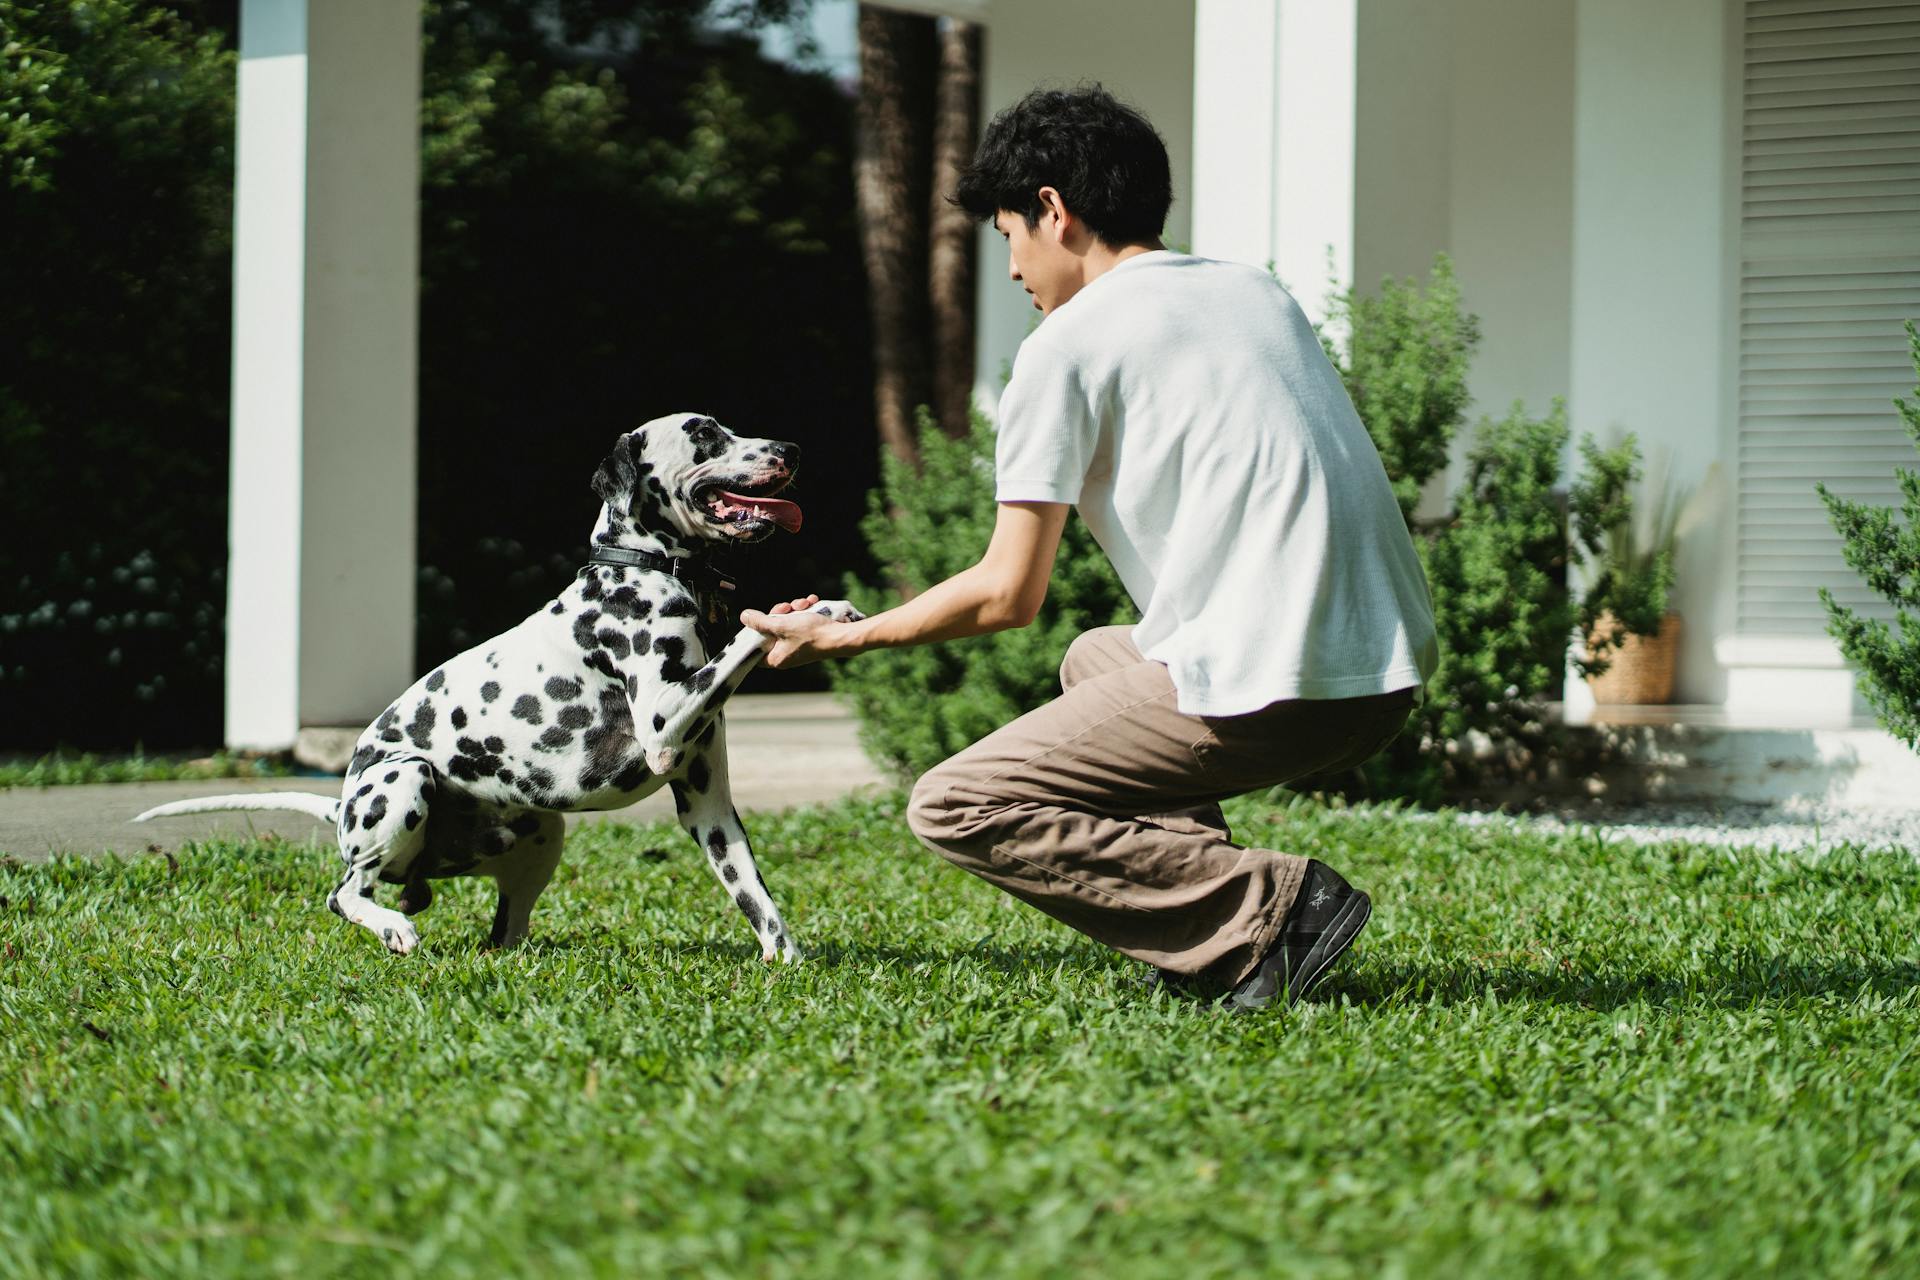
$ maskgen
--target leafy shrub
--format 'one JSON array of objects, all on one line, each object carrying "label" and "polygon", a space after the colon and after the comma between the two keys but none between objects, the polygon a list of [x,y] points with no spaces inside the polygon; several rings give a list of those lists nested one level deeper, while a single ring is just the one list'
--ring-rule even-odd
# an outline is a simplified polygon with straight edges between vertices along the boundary
[{"label": "leafy shrub", "polygon": [[[1477,318],[1465,312],[1449,256],[1437,255],[1424,289],[1411,280],[1384,279],[1378,295],[1364,296],[1349,288],[1328,299],[1327,320],[1319,327],[1320,341],[1337,370],[1382,459],[1403,515],[1411,524],[1422,486],[1446,465],[1452,440],[1471,398],[1466,384],[1470,356],[1481,338]],[[1344,329],[1345,341],[1339,342],[1331,335]]]},{"label": "leafy shrub", "polygon": [[[852,704],[860,720],[862,741],[871,757],[904,775],[917,775],[1016,717],[1058,696],[1058,667],[1071,640],[1089,628],[1138,620],[1132,604],[1106,557],[1076,516],[1065,527],[1048,594],[1033,625],[986,636],[916,647],[872,651],[848,662],[827,664],[835,691]],[[882,487],[871,495],[861,529],[875,558],[895,580],[890,588],[847,577],[848,598],[871,614],[975,564],[988,542],[998,512],[994,494],[992,425],[976,409],[968,437],[948,439],[923,408],[918,418],[922,466],[919,472],[893,458],[884,460]]]},{"label": "leafy shrub", "polygon": [[[1819,594],[1829,616],[1829,631],[1861,677],[1862,689],[1886,730],[1920,751],[1920,471],[1895,469],[1903,500],[1901,513],[1838,497],[1821,484],[1816,487],[1843,542],[1843,558],[1880,595],[1894,606],[1898,634],[1882,620],[1864,617],[1837,602],[1826,587]],[[1909,437],[1920,447],[1920,399],[1895,401]],[[1916,375],[1920,375],[1920,334],[1911,320],[1905,325]]]},{"label": "leafy shrub", "polygon": [[1586,653],[1574,663],[1584,675],[1601,676],[1611,666],[1611,656],[1629,635],[1656,635],[1665,619],[1672,583],[1675,504],[1663,501],[1655,519],[1651,537],[1642,543],[1634,533],[1632,488],[1641,477],[1637,440],[1631,434],[1613,450],[1601,450],[1589,435],[1580,445],[1584,469],[1569,491],[1569,512],[1574,556],[1592,567],[1592,577],[1579,605],[1578,629],[1586,639]]},{"label": "leafy shrub", "polygon": [[135,741],[211,740],[220,722],[224,594],[234,54],[227,39],[162,7],[116,0],[84,4],[0,2],[0,221],[7,229],[0,276],[0,461],[7,525],[0,542],[0,739],[12,744],[125,745]]}]

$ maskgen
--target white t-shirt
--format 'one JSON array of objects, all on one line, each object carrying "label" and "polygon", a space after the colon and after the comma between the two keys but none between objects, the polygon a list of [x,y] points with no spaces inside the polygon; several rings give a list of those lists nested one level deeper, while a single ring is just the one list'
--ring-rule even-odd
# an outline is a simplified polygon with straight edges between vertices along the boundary
[{"label": "white t-shirt", "polygon": [[996,464],[998,501],[1074,503],[1142,613],[1133,638],[1143,654],[1168,666],[1183,713],[1241,715],[1283,699],[1337,699],[1423,685],[1438,660],[1428,586],[1377,451],[1301,308],[1269,275],[1256,268],[1161,250],[1126,259],[1051,312],[1021,347],[1000,403]]}]

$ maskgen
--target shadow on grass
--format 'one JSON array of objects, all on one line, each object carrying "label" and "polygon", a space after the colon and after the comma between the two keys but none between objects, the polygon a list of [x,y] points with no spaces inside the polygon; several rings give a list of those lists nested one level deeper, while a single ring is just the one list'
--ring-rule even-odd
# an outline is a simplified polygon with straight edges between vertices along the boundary
[{"label": "shadow on grass", "polygon": [[1655,971],[1632,972],[1464,963],[1373,963],[1356,972],[1331,974],[1313,998],[1318,1001],[1346,1000],[1363,1007],[1399,1004],[1450,1005],[1481,1002],[1494,993],[1503,1001],[1538,1001],[1595,1009],[1644,1006],[1666,1009],[1689,1007],[1742,1007],[1832,996],[1897,998],[1920,988],[1920,964],[1898,961],[1821,961],[1787,955],[1749,955],[1705,956],[1697,969],[1680,975]]}]

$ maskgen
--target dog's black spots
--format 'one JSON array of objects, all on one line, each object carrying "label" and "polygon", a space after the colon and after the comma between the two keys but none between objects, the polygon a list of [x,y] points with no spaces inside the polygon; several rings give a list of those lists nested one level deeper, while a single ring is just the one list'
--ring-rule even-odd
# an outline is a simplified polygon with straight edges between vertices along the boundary
[{"label": "dog's black spots", "polygon": [[691,805],[685,790],[680,784],[674,784],[671,789],[677,813],[682,816],[690,812]]},{"label": "dog's black spots", "polygon": [[699,730],[693,740],[694,746],[703,747],[710,745],[717,728],[717,721],[709,719],[704,722],[704,727]]},{"label": "dog's black spots", "polygon": [[611,679],[620,680],[620,674],[611,657],[607,652],[596,649],[585,656],[583,663],[586,667]]},{"label": "dog's black spots", "polygon": [[497,651],[491,651],[486,654],[485,660],[490,669],[497,669],[498,665],[497,660]]},{"label": "dog's black spots", "polygon": [[725,882],[731,884],[737,881],[739,874],[738,868],[730,863],[726,863],[721,868],[721,874]]},{"label": "dog's black spots", "polygon": [[639,677],[634,674],[628,674],[625,680],[625,688],[627,696],[630,700],[637,697],[639,689]]},{"label": "dog's black spots", "polygon": [[540,823],[539,816],[532,814],[522,814],[509,823],[509,828],[516,836],[525,837],[533,834],[539,829]]},{"label": "dog's black spots", "polygon": [[550,678],[545,682],[544,691],[549,698],[561,702],[577,699],[583,691],[583,685],[579,680],[556,676]]},{"label": "dog's black spots", "polygon": [[480,692],[484,702],[491,703],[499,697],[502,687],[495,681],[487,681],[481,687]]},{"label": "dog's black spots", "polygon": [[497,777],[500,782],[505,783],[512,783],[514,780],[514,775],[509,769],[503,768],[498,771]]},{"label": "dog's black spots", "polygon": [[425,683],[425,688],[430,692],[438,692],[445,684],[445,674],[443,669],[437,669],[430,674]]},{"label": "dog's black spots", "polygon": [[354,794],[355,799],[361,798],[371,793],[374,789],[374,784],[368,783],[360,787]]},{"label": "dog's black spots", "polygon": [[603,589],[600,572],[589,573],[582,581],[581,594],[583,599],[596,602],[602,599]]},{"label": "dog's black spots", "polygon": [[380,737],[383,742],[390,743],[397,743],[401,741],[403,736],[399,729],[389,728],[381,733]]},{"label": "dog's black spots", "polygon": [[666,720],[664,716],[656,713],[653,717],[651,722],[652,728],[655,732],[662,730],[666,724]]},{"label": "dog's black spots", "polygon": [[707,833],[706,843],[709,854],[717,862],[722,860],[726,857],[729,843],[724,828],[716,827]]},{"label": "dog's black spots", "polygon": [[429,748],[431,741],[431,735],[437,716],[434,708],[428,699],[423,698],[415,708],[413,721],[406,726],[406,733],[415,747],[423,750]]},{"label": "dog's black spots", "polygon": [[555,600],[548,610],[548,613],[555,615],[562,615],[565,611],[565,607],[562,601]]},{"label": "dog's black spots", "polygon": [[555,780],[554,775],[549,771],[538,768],[529,769],[528,778],[534,786],[545,789],[549,789],[553,787]]},{"label": "dog's black spots", "polygon": [[598,610],[588,608],[576,616],[572,629],[572,634],[576,643],[581,649],[590,651],[596,648],[598,643],[595,633],[600,614]]},{"label": "dog's black spots", "polygon": [[457,739],[456,745],[459,752],[464,756],[476,758],[486,753],[482,743],[476,739],[464,736]]},{"label": "dog's black spots", "polygon": [[504,740],[497,736],[489,736],[484,740],[484,745],[489,753],[500,753],[504,751]]},{"label": "dog's black spots", "polygon": [[641,619],[648,617],[652,612],[655,602],[650,598],[642,595],[633,604],[634,617]]},{"label": "dog's black spots", "polygon": [[455,706],[450,713],[450,721],[453,727],[457,731],[465,728],[468,721],[467,713],[463,707]]},{"label": "dog's black spots", "polygon": [[630,648],[627,636],[609,626],[598,631],[596,637],[603,648],[610,652],[616,661],[623,660],[629,656]]},{"label": "dog's black spots", "polygon": [[622,586],[606,594],[601,603],[606,617],[618,620],[628,620],[634,618],[638,604],[643,600],[638,591],[633,586]]},{"label": "dog's black spots", "polygon": [[650,650],[652,638],[648,630],[643,627],[635,630],[632,639],[632,651],[637,654],[644,654]]},{"label": "dog's black spots", "polygon": [[362,824],[364,829],[371,830],[385,817],[388,807],[388,799],[386,795],[382,794],[374,797],[368,807]]},{"label": "dog's black spots", "polygon": [[560,709],[556,716],[557,723],[565,728],[575,730],[583,729],[593,721],[593,713],[586,706],[570,705]]},{"label": "dog's black spots", "polygon": [[712,665],[707,665],[696,671],[691,679],[692,688],[697,692],[704,692],[712,686],[717,674],[716,670]]},{"label": "dog's black spots", "polygon": [[614,780],[613,784],[616,789],[622,791],[630,791],[638,788],[651,774],[643,761],[634,761],[619,773]]},{"label": "dog's black spots", "polygon": [[413,830],[417,828],[421,820],[422,816],[419,810],[409,809],[405,815],[404,822],[406,829]]},{"label": "dog's black spots", "polygon": [[350,774],[360,774],[387,758],[387,754],[369,743],[359,747],[354,754],[346,771]]},{"label": "dog's black spots", "polygon": [[735,899],[736,904],[745,915],[750,925],[757,933],[762,929],[763,919],[759,906],[745,890],[741,890],[736,894]]},{"label": "dog's black spots", "polygon": [[394,783],[398,778],[399,774],[398,770],[392,770],[384,775],[383,782],[387,784]]},{"label": "dog's black spots", "polygon": [[747,462],[756,461],[760,456],[757,451],[749,451],[742,456],[742,460]]},{"label": "dog's black spots", "polygon": [[680,636],[661,636],[654,640],[653,651],[663,657],[661,676],[667,682],[676,683],[686,678],[690,671],[684,660],[686,641]]},{"label": "dog's black spots", "polygon": [[447,763],[446,772],[451,776],[462,781],[471,782],[477,781],[480,775],[474,763],[474,757],[456,756]]},{"label": "dog's black spots", "polygon": [[536,744],[539,748],[547,750],[560,750],[572,744],[575,735],[559,725],[555,725],[547,728],[538,739]]},{"label": "dog's black spots", "polygon": [[659,616],[666,618],[691,617],[697,613],[697,607],[693,599],[686,595],[678,595],[662,603],[659,609]]},{"label": "dog's black spots", "polygon": [[[355,829],[356,825],[357,797],[347,799],[341,813],[340,822],[343,830],[348,831]],[[349,850],[349,854],[357,852],[357,847]]]},{"label": "dog's black spots", "polygon": [[399,714],[396,707],[390,706],[376,719],[373,728],[383,730],[396,726],[399,720]]},{"label": "dog's black spots", "polygon": [[511,708],[511,715],[534,725],[542,724],[544,718],[539,700],[531,694],[522,694],[514,702]]},{"label": "dog's black spots", "polygon": [[326,902],[327,908],[335,914],[345,918],[345,912],[341,907],[338,898],[338,891],[329,894]]},{"label": "dog's black spots", "polygon": [[704,793],[708,788],[711,778],[710,768],[704,756],[696,756],[689,765],[687,771],[687,779],[690,789],[697,793]]}]

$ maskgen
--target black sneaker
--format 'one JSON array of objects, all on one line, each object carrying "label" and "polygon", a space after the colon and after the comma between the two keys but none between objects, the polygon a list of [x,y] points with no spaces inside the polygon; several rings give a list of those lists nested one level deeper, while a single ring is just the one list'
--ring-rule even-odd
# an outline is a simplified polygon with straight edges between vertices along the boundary
[{"label": "black sneaker", "polygon": [[1283,995],[1289,1008],[1306,995],[1364,928],[1371,914],[1370,899],[1321,862],[1310,859],[1295,902],[1281,926],[1274,946],[1255,971],[1222,999],[1222,1004],[1233,1010],[1264,1009]]}]

